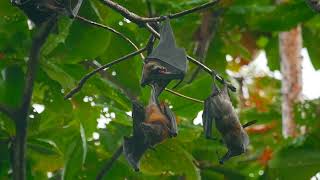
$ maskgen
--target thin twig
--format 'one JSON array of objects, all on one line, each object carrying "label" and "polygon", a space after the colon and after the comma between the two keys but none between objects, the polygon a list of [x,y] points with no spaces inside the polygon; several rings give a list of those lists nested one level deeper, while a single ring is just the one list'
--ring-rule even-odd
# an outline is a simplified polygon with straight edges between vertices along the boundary
[{"label": "thin twig", "polygon": [[178,18],[192,13],[212,6],[218,3],[219,1],[220,0],[215,0],[201,5],[188,10],[185,10],[181,12],[172,14],[165,16],[152,17],[148,18],[149,17],[143,17],[136,14],[130,11],[124,7],[110,0],[99,0],[103,3],[112,9],[116,11],[131,21],[137,24],[141,24],[141,25],[148,22],[155,22],[164,21],[166,18],[167,17],[170,19]]},{"label": "thin twig", "polygon": [[98,174],[96,178],[96,180],[101,180],[104,176],[111,168],[112,166],[118,158],[119,158],[123,151],[123,145],[121,145],[116,151],[111,158],[103,167]]},{"label": "thin twig", "polygon": [[[198,65],[200,67],[208,73],[216,78],[219,82],[224,83],[226,83],[229,89],[234,92],[236,91],[236,89],[231,83],[227,82],[218,74],[213,70],[212,70],[208,67],[195,59],[192,57],[188,55],[187,54],[187,59],[194,64]],[[155,37],[160,38],[160,34],[152,27],[151,28],[150,24],[146,23],[146,27]]]},{"label": "thin twig", "polygon": [[204,101],[190,97],[179,93],[170,89],[166,88],[165,87],[165,91],[167,91],[177,96],[190,100],[198,103],[202,103],[203,105]]},{"label": "thin twig", "polygon": [[120,58],[102,66],[94,70],[87,74],[79,81],[78,85],[67,94],[64,98],[65,99],[67,99],[71,97],[75,94],[80,91],[83,86],[88,79],[98,72],[107,68],[111,67],[111,66],[119,63],[141,53],[146,50],[146,47],[143,48],[139,50],[126,55]]},{"label": "thin twig", "polygon": [[32,96],[34,83],[39,64],[40,54],[41,48],[45,42],[51,31],[56,24],[56,16],[52,16],[48,21],[43,23],[40,27],[37,33],[35,34],[30,51],[27,70],[24,89],[23,94],[23,98],[22,103],[18,110],[14,115],[15,124],[16,128],[16,134],[13,147],[14,151],[13,170],[13,180],[22,180],[26,179],[26,148],[27,126],[27,122],[29,114],[30,105]]},{"label": "thin twig", "polygon": [[[116,30],[106,25],[102,24],[96,22],[85,18],[81,16],[77,15],[76,18],[78,20],[83,22],[97,27],[102,28],[111,32],[117,35],[121,38],[126,41],[130,44],[137,50],[139,50],[139,48],[134,44],[132,40],[131,40],[123,34]],[[143,59],[144,59],[144,57],[142,53],[140,54]]]}]

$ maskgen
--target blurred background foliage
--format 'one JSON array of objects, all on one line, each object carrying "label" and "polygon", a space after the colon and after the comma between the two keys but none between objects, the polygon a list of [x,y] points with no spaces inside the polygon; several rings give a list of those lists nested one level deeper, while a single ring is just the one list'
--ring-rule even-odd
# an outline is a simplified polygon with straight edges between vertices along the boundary
[{"label": "blurred background foliage", "polygon": [[[278,5],[272,0],[223,0],[219,5],[210,9],[212,11],[223,8],[215,34],[209,47],[205,62],[209,67],[214,69],[238,86],[238,92],[232,95],[242,123],[257,119],[259,124],[247,128],[251,142],[247,154],[233,158],[224,165],[219,165],[217,153],[223,155],[227,149],[220,143],[204,139],[201,125],[193,122],[202,109],[202,105],[165,93],[160,98],[169,103],[179,120],[179,136],[157,146],[156,151],[147,151],[141,162],[141,172],[134,172],[122,156],[115,164],[104,179],[266,179],[309,179],[320,172],[320,99],[306,100],[296,105],[296,117],[300,136],[284,140],[281,133],[281,106],[280,81],[274,75],[279,69],[278,33],[301,24],[304,44],[308,51],[313,65],[316,69],[320,69],[320,16],[311,10],[303,0],[294,0]],[[124,92],[128,92],[146,103],[151,89],[139,87],[142,65],[142,59],[138,56],[108,69],[103,76],[95,75],[84,87],[81,92],[69,100],[64,100],[63,96],[74,87],[79,79],[92,69],[89,63],[104,64],[135,50],[130,44],[110,32],[62,17],[59,21],[59,34],[52,34],[42,51],[40,67],[36,81],[32,102],[32,112],[30,116],[27,149],[27,169],[28,179],[94,179],[100,169],[122,142],[123,137],[131,134],[131,102]],[[1,0],[0,5],[0,103],[14,108],[21,100],[28,52],[34,30],[29,29],[26,18],[21,11],[11,5],[8,0]],[[126,35],[141,47],[146,44],[149,34],[146,30],[132,23],[96,0],[85,1],[80,12],[81,16],[110,26]],[[186,48],[190,55],[194,55],[195,41],[194,35],[201,22],[202,13],[195,13],[171,21],[179,46]],[[15,133],[13,122],[0,112],[0,179],[10,179],[12,173],[10,160],[12,147],[11,140]],[[202,0],[151,0],[152,10],[157,15],[163,15],[184,10],[208,1]],[[207,73],[201,72],[191,84],[185,82],[176,90],[182,93],[203,100],[210,94],[211,80]],[[149,16],[146,0],[119,0],[116,1],[139,15]],[[262,50],[266,52],[270,73],[256,71],[254,67],[242,74],[242,69],[250,67],[253,61]],[[189,72],[193,71],[196,67],[189,62]],[[191,72],[186,78],[190,78]]]}]

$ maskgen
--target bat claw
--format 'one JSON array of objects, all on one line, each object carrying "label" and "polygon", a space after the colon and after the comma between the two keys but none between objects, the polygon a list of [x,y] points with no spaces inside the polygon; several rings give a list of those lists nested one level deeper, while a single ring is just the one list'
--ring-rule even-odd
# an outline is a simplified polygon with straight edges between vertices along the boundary
[{"label": "bat claw", "polygon": [[178,134],[175,132],[170,132],[170,137],[176,137]]}]

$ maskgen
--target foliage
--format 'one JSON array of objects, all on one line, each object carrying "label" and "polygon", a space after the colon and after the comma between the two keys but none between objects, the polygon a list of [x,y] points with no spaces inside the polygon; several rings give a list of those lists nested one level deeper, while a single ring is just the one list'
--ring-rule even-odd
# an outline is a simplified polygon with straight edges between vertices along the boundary
[{"label": "foliage", "polygon": [[[61,18],[59,22],[59,34],[52,34],[42,51],[40,67],[37,77],[32,102],[27,147],[28,179],[44,179],[48,176],[70,179],[94,179],[100,169],[122,142],[123,137],[131,134],[131,117],[127,115],[131,108],[130,100],[124,93],[124,89],[147,103],[150,88],[139,87],[142,65],[141,58],[137,56],[106,71],[104,76],[97,75],[88,81],[80,93],[70,100],[64,100],[63,96],[75,86],[78,80],[91,69],[85,62],[92,61],[105,64],[134,50],[132,46],[112,33],[75,20]],[[149,150],[141,162],[141,172],[137,173],[133,171],[123,157],[118,160],[107,175],[105,179],[177,179],[183,177],[190,179],[221,179],[225,178],[238,179],[249,177],[256,179],[273,178],[279,177],[285,179],[299,178],[306,179],[315,175],[320,169],[319,100],[307,101],[297,105],[298,126],[306,130],[299,138],[286,140],[281,138],[281,122],[279,81],[266,75],[262,77],[251,77],[255,83],[248,85],[250,97],[244,102],[238,102],[242,124],[256,118],[259,125],[248,129],[251,140],[251,144],[247,154],[234,158],[222,166],[218,165],[216,152],[223,154],[226,150],[220,143],[204,139],[201,126],[193,124],[193,120],[203,107],[199,104],[165,93],[160,97],[171,105],[179,120],[179,136],[157,146],[156,151]],[[254,56],[254,52],[248,47],[246,34],[250,34],[256,48],[265,50],[270,69],[275,70],[279,69],[279,54],[277,44],[277,32],[291,28],[302,23],[304,44],[308,49],[314,67],[320,69],[318,44],[320,37],[320,18],[301,0],[293,0],[279,6],[270,0],[234,0],[231,4],[226,0],[227,6],[222,16],[222,21],[210,46],[206,59],[206,64],[226,77],[226,69],[237,71],[243,66],[247,65]],[[24,76],[26,72],[26,60],[31,44],[31,40],[34,30],[29,30],[26,17],[16,8],[10,5],[9,1],[0,1],[0,36],[0,103],[14,108],[21,100]],[[81,16],[110,26],[125,34],[137,44],[142,46],[146,44],[149,35],[147,31],[130,22],[114,11],[106,7],[97,0],[85,1],[80,12]],[[11,175],[10,164],[12,144],[10,140],[15,134],[13,122],[4,115],[0,113],[0,179],[8,179]],[[198,26],[202,14],[194,13],[171,22],[179,45],[184,47],[191,54],[194,47],[193,34]],[[191,85],[185,83],[176,90],[182,93],[200,99],[205,99],[210,93],[211,81],[209,76],[202,72]],[[204,0],[193,0],[173,1],[157,0],[151,2],[157,15],[163,15],[189,8],[205,2]],[[146,2],[142,0],[129,1],[120,0],[116,1],[139,15],[148,16]],[[224,59],[227,53],[235,58],[229,62]],[[208,163],[212,166],[208,168],[201,167],[202,163]],[[247,60],[239,64],[237,57]],[[39,112],[37,106],[44,107],[43,112]],[[196,68],[190,64],[189,69]]]}]

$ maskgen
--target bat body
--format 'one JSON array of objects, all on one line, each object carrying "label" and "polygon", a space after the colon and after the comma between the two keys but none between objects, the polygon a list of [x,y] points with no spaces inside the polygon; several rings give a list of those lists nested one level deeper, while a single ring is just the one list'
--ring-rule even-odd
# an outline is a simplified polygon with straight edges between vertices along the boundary
[{"label": "bat body", "polygon": [[77,0],[75,5],[73,6],[72,0],[23,0],[25,1],[19,0],[11,0],[11,3],[15,5],[21,9],[36,26],[38,26],[47,20],[51,17],[60,14],[64,14],[69,16],[72,17],[76,16],[79,10],[82,3],[82,0]]},{"label": "bat body", "polygon": [[162,142],[168,138],[173,137],[177,135],[177,126],[175,117],[173,113],[166,104],[159,105],[156,94],[156,89],[153,85],[152,92],[149,104],[145,109],[137,102],[133,102],[133,136],[124,138],[124,144],[123,148],[125,156],[131,166],[137,171],[139,170],[139,162],[141,158],[148,148],[152,148],[156,145]]},{"label": "bat body", "polygon": [[152,84],[157,86],[158,96],[164,88],[173,80],[178,80],[182,81],[187,71],[187,60],[185,50],[180,48],[176,47],[176,44],[173,32],[168,19],[164,23],[160,29],[160,41],[157,47],[153,49],[145,60],[142,75],[141,85],[143,86]]},{"label": "bat body", "polygon": [[222,136],[223,141],[226,145],[229,151],[219,160],[220,164],[222,164],[227,160],[234,156],[240,155],[245,152],[247,147],[249,144],[249,138],[247,134],[243,128],[233,107],[228,94],[228,90],[226,84],[221,91],[217,88],[214,83],[213,91],[212,95],[206,99],[204,108],[203,119],[204,128],[205,134],[207,138],[211,138],[212,122],[213,118],[215,120],[215,124],[217,129]]},{"label": "bat body", "polygon": [[142,128],[144,133],[145,134],[147,143],[153,146],[156,144],[160,143],[166,139],[170,137],[173,137],[177,135],[176,119],[173,113],[167,105],[163,103],[159,105],[157,98],[157,88],[154,86],[152,86],[152,93],[151,98],[149,104],[146,108],[145,120],[142,124]]}]

